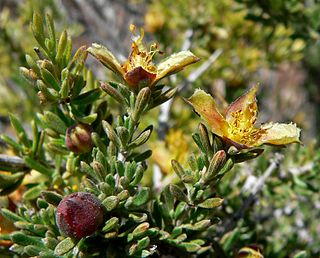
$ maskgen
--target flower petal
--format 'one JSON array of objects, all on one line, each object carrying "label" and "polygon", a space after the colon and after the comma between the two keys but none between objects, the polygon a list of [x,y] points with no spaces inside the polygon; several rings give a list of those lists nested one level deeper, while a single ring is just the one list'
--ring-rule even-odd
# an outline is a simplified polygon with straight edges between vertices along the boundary
[{"label": "flower petal", "polygon": [[186,66],[196,62],[200,60],[200,58],[196,57],[194,54],[189,51],[181,51],[181,52],[173,54],[159,64],[157,67],[158,68],[157,77],[154,83],[154,84],[158,81],[166,76],[171,74],[176,73],[181,70]]},{"label": "flower petal", "polygon": [[226,120],[229,124],[233,124],[237,119],[237,127],[241,128],[245,128],[252,127],[256,120],[257,114],[257,107],[256,94],[258,87],[257,85],[256,85],[243,95],[241,96],[232,103],[230,105],[227,110],[226,115]]},{"label": "flower petal", "polygon": [[109,69],[115,73],[122,76],[123,78],[124,74],[124,71],[121,65],[115,56],[105,47],[99,44],[93,43],[92,46],[87,49],[87,51],[97,59],[104,65]]},{"label": "flower petal", "polygon": [[194,93],[187,101],[188,103],[192,105],[195,110],[201,117],[201,118],[205,120],[211,128],[211,131],[216,134],[220,136],[228,135],[227,134],[228,128],[228,124],[225,120],[225,119],[219,112],[216,107],[216,105],[215,101],[211,95],[203,91],[204,90],[197,89]]},{"label": "flower petal", "polygon": [[261,126],[261,130],[264,131],[258,141],[256,145],[257,146],[264,144],[281,145],[289,144],[294,142],[299,143],[301,142],[299,138],[300,138],[300,133],[301,129],[296,126],[296,124],[292,123],[288,124],[278,123],[268,123]]},{"label": "flower petal", "polygon": [[156,75],[155,73],[151,73],[147,71],[140,66],[139,66],[127,72],[124,77],[130,87],[135,90],[136,89],[137,89],[142,85],[149,86],[154,79],[155,79]]}]

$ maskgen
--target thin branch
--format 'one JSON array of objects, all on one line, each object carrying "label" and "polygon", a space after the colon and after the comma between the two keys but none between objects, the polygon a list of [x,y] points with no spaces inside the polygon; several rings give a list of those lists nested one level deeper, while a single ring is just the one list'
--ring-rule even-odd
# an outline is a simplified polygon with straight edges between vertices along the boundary
[{"label": "thin branch", "polygon": [[226,233],[232,230],[236,227],[238,221],[243,218],[248,209],[253,205],[257,197],[257,195],[262,189],[265,184],[266,180],[270,177],[274,170],[279,166],[280,162],[283,158],[283,155],[276,153],[268,168],[266,170],[261,177],[260,176],[253,187],[252,187],[248,197],[244,200],[242,205],[234,215],[228,220],[219,227],[220,231],[220,233],[218,229],[218,236],[220,237],[222,236]]}]

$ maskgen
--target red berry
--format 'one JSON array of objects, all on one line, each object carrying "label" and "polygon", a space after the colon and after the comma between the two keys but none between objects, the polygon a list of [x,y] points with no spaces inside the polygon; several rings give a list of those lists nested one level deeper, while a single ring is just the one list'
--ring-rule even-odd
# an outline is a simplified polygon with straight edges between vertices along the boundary
[{"label": "red berry", "polygon": [[100,200],[92,194],[84,192],[78,192],[69,195],[63,198],[59,204],[57,208],[56,219],[57,224],[61,232],[70,237],[78,239],[92,234],[102,225],[103,221],[103,209]]}]

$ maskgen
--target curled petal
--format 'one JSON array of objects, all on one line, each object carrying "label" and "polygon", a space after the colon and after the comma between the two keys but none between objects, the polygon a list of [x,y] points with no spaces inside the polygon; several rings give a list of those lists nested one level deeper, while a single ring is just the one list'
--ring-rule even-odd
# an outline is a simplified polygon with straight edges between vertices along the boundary
[{"label": "curled petal", "polygon": [[92,46],[87,49],[87,51],[102,63],[102,64],[115,73],[123,77],[124,75],[124,71],[116,57],[105,47],[99,44],[93,43]]},{"label": "curled petal", "polygon": [[262,144],[283,145],[293,143],[300,143],[300,133],[301,129],[296,126],[296,124],[292,123],[288,124],[278,123],[269,123],[261,126],[261,129],[263,132],[256,145],[257,146]]},{"label": "curled petal", "polygon": [[161,79],[168,75],[179,72],[181,70],[186,66],[187,66],[200,60],[200,58],[196,57],[194,54],[189,51],[181,51],[181,52],[173,54],[159,64],[157,67],[158,68],[157,77],[154,83],[154,84]]},{"label": "curled petal", "polygon": [[193,95],[187,100],[188,103],[192,105],[195,110],[208,124],[211,128],[211,131],[216,134],[220,136],[222,136],[227,135],[228,127],[228,125],[224,118],[219,112],[216,107],[216,104],[214,100],[211,95],[204,92],[203,90],[197,89]]},{"label": "curled petal", "polygon": [[256,85],[243,95],[237,99],[232,103],[230,105],[227,110],[226,115],[226,120],[229,124],[233,124],[237,119],[237,126],[243,128],[249,127],[253,125],[255,123],[257,115],[257,107],[256,94],[258,87],[257,85]]}]

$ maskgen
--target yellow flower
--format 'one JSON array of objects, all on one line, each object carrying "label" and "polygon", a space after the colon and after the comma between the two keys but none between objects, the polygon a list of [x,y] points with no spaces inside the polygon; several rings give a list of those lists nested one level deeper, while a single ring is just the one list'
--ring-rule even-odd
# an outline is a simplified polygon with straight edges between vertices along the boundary
[{"label": "yellow flower", "polygon": [[[186,66],[199,61],[199,58],[197,57],[189,51],[183,51],[173,54],[167,59],[159,63],[157,66],[153,64],[152,60],[155,54],[159,52],[157,49],[157,44],[152,44],[148,52],[143,42],[144,32],[141,28],[140,35],[133,38],[132,50],[126,62],[122,66],[115,56],[104,46],[97,44],[92,44],[92,46],[88,48],[88,52],[98,59],[101,63],[124,79],[132,90],[135,90],[142,86],[147,86],[151,87],[164,77],[182,70]],[[130,29],[134,35],[135,26],[131,24]]]},{"label": "yellow flower", "polygon": [[188,99],[188,101],[199,115],[206,121],[211,128],[211,131],[239,149],[255,147],[265,144],[279,145],[283,145],[295,142],[300,142],[300,129],[293,123],[286,124],[280,123],[272,123],[262,124],[260,128],[255,126],[258,111],[256,97],[257,86],[255,86],[231,104],[228,108],[225,115],[223,115],[217,110],[216,103],[212,96],[199,89]]}]

